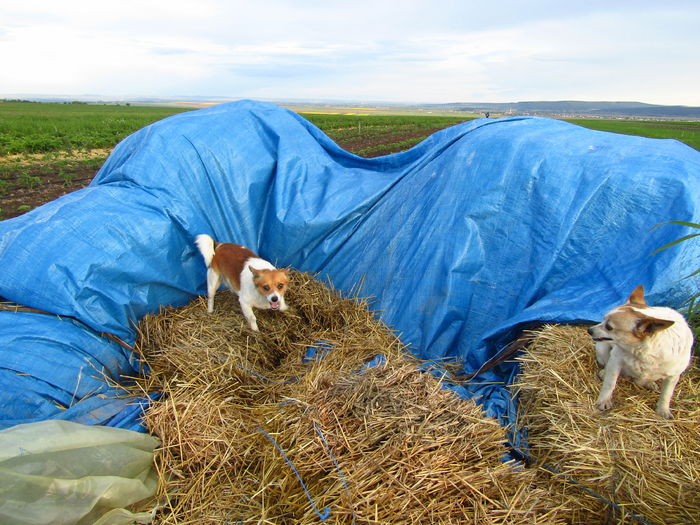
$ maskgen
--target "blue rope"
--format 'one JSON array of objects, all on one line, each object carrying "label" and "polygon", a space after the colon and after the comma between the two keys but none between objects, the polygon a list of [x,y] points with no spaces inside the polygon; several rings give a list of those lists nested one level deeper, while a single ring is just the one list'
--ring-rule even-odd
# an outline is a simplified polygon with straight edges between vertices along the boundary
[{"label": "blue rope", "polygon": [[[326,439],[322,432],[316,423],[314,423],[315,429],[319,435],[324,445],[327,452],[331,458],[340,477],[342,483],[349,498],[350,498],[350,494],[348,485],[335,457],[334,456]],[[357,521],[353,510],[353,524]]]},{"label": "blue rope", "polygon": [[[563,473],[555,468],[545,463],[541,463],[542,467],[554,474],[563,476],[566,481],[580,487],[594,497],[600,500],[621,513],[624,516],[630,517],[644,525],[652,525],[651,523],[640,517],[624,509],[619,505],[599,494],[592,489],[582,483]],[[519,455],[528,463],[537,463],[536,459],[521,450],[513,447],[513,451]]]},{"label": "blue rope", "polygon": [[313,424],[322,441],[325,447],[327,452],[330,456],[338,472],[346,492],[349,496],[349,489],[345,479],[339,466],[331,450],[329,445],[324,436],[322,432],[316,423]]},{"label": "blue rope", "polygon": [[322,513],[319,511],[305,485],[299,473],[293,464],[288,458],[282,449],[274,439],[266,432],[262,428],[258,427],[255,429],[268,438],[282,455],[295,474],[301,485],[313,509],[321,521],[325,521],[330,515],[330,510],[327,506]]}]

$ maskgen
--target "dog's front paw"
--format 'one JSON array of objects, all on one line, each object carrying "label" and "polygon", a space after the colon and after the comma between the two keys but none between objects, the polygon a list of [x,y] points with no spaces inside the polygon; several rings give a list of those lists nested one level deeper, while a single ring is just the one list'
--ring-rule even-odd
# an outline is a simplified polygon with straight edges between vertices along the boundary
[{"label": "dog's front paw", "polygon": [[659,406],[657,405],[655,412],[661,417],[665,419],[672,419],[670,408],[665,406]]},{"label": "dog's front paw", "polygon": [[657,392],[659,391],[659,387],[657,383],[653,381],[634,381],[637,385],[650,390]]},{"label": "dog's front paw", "polygon": [[612,398],[606,398],[604,399],[598,399],[595,404],[596,408],[601,411],[606,411],[610,409],[613,405]]},{"label": "dog's front paw", "polygon": [[250,327],[253,331],[258,332],[259,332],[259,329],[256,321],[254,321],[250,323]]}]

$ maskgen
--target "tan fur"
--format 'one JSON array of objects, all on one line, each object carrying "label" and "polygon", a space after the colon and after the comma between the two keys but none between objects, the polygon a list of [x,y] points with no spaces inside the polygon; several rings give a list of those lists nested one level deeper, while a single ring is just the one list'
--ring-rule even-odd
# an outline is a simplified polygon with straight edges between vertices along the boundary
[{"label": "tan fur", "polygon": [[265,270],[267,269],[259,270],[252,267],[250,269],[253,274],[253,280],[257,289],[261,295],[266,295],[274,291],[276,291],[281,294],[285,293],[288,282],[288,274],[287,270]]},{"label": "tan fur", "polygon": [[639,285],[633,290],[628,299],[628,304],[632,304],[640,306],[647,306],[644,296],[644,289],[642,285]]}]

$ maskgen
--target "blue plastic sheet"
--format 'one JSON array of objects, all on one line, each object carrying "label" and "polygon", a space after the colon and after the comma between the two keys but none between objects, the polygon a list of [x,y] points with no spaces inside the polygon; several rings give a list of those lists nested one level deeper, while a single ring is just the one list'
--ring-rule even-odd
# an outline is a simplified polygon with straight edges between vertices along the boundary
[{"label": "blue plastic sheet", "polygon": [[114,386],[124,381],[124,376],[135,377],[139,374],[138,364],[131,353],[116,343],[97,334],[72,320],[32,313],[18,313],[3,311],[0,316],[0,430],[19,424],[41,421],[48,419],[67,420],[88,425],[107,425],[142,431],[139,419],[146,400],[136,401],[123,397],[123,390]]},{"label": "blue plastic sheet", "polygon": [[[108,389],[89,385],[104,397],[75,395],[80,358],[88,350],[112,378],[134,373],[122,348],[96,333],[107,332],[133,343],[138,319],[162,305],[183,305],[205,290],[205,269],[192,241],[198,233],[210,233],[216,240],[243,243],[274,263],[327,276],[339,290],[349,291],[362,282],[361,295],[374,297],[377,313],[422,358],[463,358],[466,372],[475,371],[529,323],[597,321],[607,309],[623,300],[636,285],[644,283],[650,303],[678,306],[697,290],[697,279],[682,279],[699,265],[700,244],[689,241],[650,257],[650,252],[688,232],[678,225],[653,226],[668,220],[698,220],[700,153],[682,143],[599,132],[548,118],[520,117],[476,120],[440,131],[407,152],[366,160],[344,151],[304,118],[271,104],[243,101],[172,116],[141,130],[119,143],[90,186],[0,225],[0,297],[78,320],[79,324],[34,317],[22,336],[23,314],[2,314],[0,334],[0,421],[2,426],[55,416],[50,407],[58,399],[75,411],[86,401],[107,406],[116,401]],[[513,402],[505,387],[515,370],[505,365],[480,376],[474,386],[460,387],[462,395],[478,397],[489,413],[506,421],[513,415]],[[100,421],[134,429],[139,410],[129,406]],[[47,355],[60,365],[47,372]]]}]

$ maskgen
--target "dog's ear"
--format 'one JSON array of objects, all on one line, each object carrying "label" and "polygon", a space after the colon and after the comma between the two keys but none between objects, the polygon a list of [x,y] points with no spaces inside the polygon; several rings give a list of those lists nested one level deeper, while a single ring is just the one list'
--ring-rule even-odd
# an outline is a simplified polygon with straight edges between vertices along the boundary
[{"label": "dog's ear", "polygon": [[249,265],[249,269],[253,275],[253,279],[254,281],[258,279],[260,276],[260,271],[250,266]]},{"label": "dog's ear", "polygon": [[643,285],[639,285],[633,290],[628,299],[628,304],[646,305],[644,294],[644,289]]},{"label": "dog's ear", "polygon": [[673,320],[658,319],[644,316],[638,320],[636,327],[637,336],[641,338],[652,335],[655,333],[667,328],[674,324]]}]

